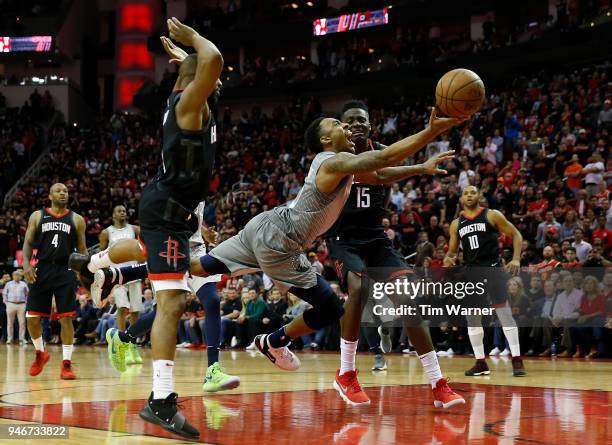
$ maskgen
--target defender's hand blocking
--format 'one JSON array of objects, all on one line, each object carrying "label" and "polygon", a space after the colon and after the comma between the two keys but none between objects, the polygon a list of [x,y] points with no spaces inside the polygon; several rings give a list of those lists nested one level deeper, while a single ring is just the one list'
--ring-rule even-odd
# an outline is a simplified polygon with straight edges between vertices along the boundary
[{"label": "defender's hand blocking", "polygon": [[214,229],[214,227],[202,227],[201,230],[202,237],[203,237],[207,244],[217,244],[219,234]]},{"label": "defender's hand blocking", "polygon": [[446,152],[441,153],[428,160],[422,164],[424,170],[424,174],[434,175],[437,174],[448,174],[447,170],[442,169],[438,168],[438,165],[454,158],[455,150],[451,150]]},{"label": "defender's hand blocking", "polygon": [[193,40],[200,35],[192,28],[182,23],[177,19],[177,18],[173,17],[167,20],[170,38],[178,42],[187,46],[193,46]]},{"label": "defender's hand blocking", "polygon": [[169,63],[174,64],[180,65],[184,59],[188,56],[188,53],[182,49],[176,46],[172,40],[164,36],[161,36],[160,39],[164,48],[164,49],[170,58]]},{"label": "defender's hand blocking", "polygon": [[461,118],[438,118],[436,112],[436,107],[432,107],[432,109],[429,124],[429,128],[437,135],[441,134],[453,127],[459,124],[464,122],[469,119],[469,117]]}]

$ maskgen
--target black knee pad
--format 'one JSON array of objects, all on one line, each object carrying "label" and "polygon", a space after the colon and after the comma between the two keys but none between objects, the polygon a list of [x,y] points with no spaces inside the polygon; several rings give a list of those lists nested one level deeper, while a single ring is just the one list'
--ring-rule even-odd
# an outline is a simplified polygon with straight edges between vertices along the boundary
[{"label": "black knee pad", "polygon": [[344,313],[344,309],[342,304],[335,294],[331,294],[322,304],[305,311],[303,315],[305,324],[310,328],[314,330],[319,330],[340,319]]}]

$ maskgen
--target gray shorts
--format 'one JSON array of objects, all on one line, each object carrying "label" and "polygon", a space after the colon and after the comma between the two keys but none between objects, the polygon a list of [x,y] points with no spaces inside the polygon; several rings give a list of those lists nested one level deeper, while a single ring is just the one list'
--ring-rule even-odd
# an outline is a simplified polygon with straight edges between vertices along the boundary
[{"label": "gray shorts", "polygon": [[211,256],[224,263],[234,276],[241,275],[261,270],[283,289],[294,287],[307,289],[315,286],[317,281],[315,272],[299,244],[287,237],[284,231],[272,222],[265,212],[253,218],[236,236],[223,242],[209,252]]}]

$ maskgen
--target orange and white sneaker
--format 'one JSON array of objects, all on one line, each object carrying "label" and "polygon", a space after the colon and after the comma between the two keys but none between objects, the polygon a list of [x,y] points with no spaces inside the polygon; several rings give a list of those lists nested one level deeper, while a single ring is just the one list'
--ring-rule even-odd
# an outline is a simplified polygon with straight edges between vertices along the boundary
[{"label": "orange and white sneaker", "polygon": [[370,399],[360,385],[357,379],[357,371],[349,371],[341,375],[339,374],[340,370],[338,368],[333,385],[343,400],[350,405],[370,405]]},{"label": "orange and white sneaker", "polygon": [[76,379],[76,376],[71,367],[71,361],[69,360],[63,360],[62,366],[61,369],[60,378],[64,380],[71,380]]},{"label": "orange and white sneaker", "polygon": [[50,359],[50,354],[46,351],[36,351],[36,357],[29,370],[30,376],[36,376],[41,373],[45,365]]},{"label": "orange and white sneaker", "polygon": [[447,379],[442,378],[436,383],[436,387],[432,389],[434,397],[434,406],[439,407],[448,408],[458,404],[465,404],[465,400],[459,395],[454,392],[450,387]]}]

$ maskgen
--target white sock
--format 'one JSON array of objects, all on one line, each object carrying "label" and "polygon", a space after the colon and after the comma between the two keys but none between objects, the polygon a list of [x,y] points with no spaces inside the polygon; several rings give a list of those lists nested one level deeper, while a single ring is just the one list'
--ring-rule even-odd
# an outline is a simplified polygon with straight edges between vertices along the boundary
[{"label": "white sock", "polygon": [[32,341],[37,351],[44,351],[44,345],[42,335],[41,337],[34,339],[32,339]]},{"label": "white sock", "polygon": [[520,351],[519,334],[518,329],[515,325],[514,327],[503,327],[503,330],[509,345],[512,357],[516,357],[520,356]]},{"label": "white sock", "polygon": [[90,261],[87,266],[90,272],[95,273],[99,269],[109,267],[114,263],[110,259],[109,253],[109,249],[106,249],[95,254],[91,256]]},{"label": "white sock", "polygon": [[484,335],[484,331],[482,327],[468,327],[468,333],[469,337],[476,359],[484,359],[485,357],[483,339]]},{"label": "white sock", "polygon": [[435,351],[431,351],[418,357],[422,363],[423,368],[431,383],[432,388],[436,388],[436,384],[442,377],[442,373],[438,361],[437,356]]},{"label": "white sock", "polygon": [[153,360],[153,399],[164,399],[173,392],[173,372],[174,362],[169,360]]},{"label": "white sock", "polygon": [[73,345],[69,344],[68,345],[64,344],[62,345],[63,359],[63,360],[67,360],[70,361],[73,350]]},{"label": "white sock", "polygon": [[356,368],[355,363],[356,349],[357,351],[358,341],[348,341],[342,338],[340,343],[341,353],[341,365],[339,374],[342,375],[349,371],[354,371]]}]

